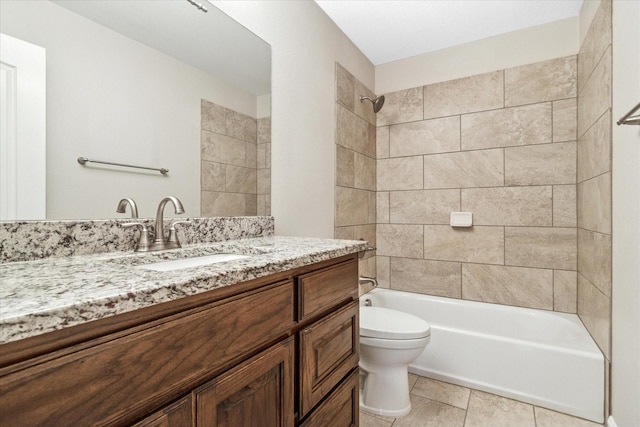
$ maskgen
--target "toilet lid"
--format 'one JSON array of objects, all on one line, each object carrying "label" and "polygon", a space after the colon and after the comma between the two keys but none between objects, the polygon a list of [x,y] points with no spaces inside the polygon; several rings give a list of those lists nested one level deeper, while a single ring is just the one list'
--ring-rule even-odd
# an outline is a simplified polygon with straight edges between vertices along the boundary
[{"label": "toilet lid", "polygon": [[376,338],[393,339],[413,339],[422,338],[430,336],[430,327],[428,323],[419,317],[406,313],[395,310],[380,307],[360,306],[360,336]]}]

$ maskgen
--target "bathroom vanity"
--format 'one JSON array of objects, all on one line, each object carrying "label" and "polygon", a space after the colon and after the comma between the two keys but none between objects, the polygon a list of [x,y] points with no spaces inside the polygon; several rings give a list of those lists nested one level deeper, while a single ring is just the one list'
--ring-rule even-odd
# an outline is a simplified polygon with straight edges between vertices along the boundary
[{"label": "bathroom vanity", "polygon": [[[0,412],[4,426],[68,425],[153,426],[358,426],[358,252],[364,249],[364,243],[331,240],[269,237],[211,244],[149,254],[107,254],[0,264],[0,285],[14,288],[1,324],[3,333],[0,348]],[[147,264],[223,252],[250,254],[246,258],[197,267],[161,272],[145,269]],[[31,282],[35,290],[29,303],[21,286]],[[65,290],[55,285],[66,279]]]}]

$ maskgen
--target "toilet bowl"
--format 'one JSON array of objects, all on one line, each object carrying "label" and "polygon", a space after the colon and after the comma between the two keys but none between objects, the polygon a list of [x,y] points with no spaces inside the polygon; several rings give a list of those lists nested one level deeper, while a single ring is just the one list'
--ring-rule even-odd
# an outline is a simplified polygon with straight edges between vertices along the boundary
[{"label": "toilet bowl", "polygon": [[362,378],[360,392],[360,408],[365,411],[379,415],[398,417],[406,415],[412,410],[409,396],[408,365],[422,353],[430,339],[430,325],[418,317],[402,312],[380,307],[360,306],[360,364]]}]

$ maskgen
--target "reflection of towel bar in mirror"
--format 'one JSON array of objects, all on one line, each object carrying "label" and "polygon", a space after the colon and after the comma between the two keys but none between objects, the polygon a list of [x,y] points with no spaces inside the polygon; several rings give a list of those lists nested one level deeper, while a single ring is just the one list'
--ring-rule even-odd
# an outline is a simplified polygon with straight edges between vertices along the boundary
[{"label": "reflection of towel bar in mirror", "polygon": [[126,164],[111,162],[102,161],[89,159],[85,157],[78,157],[77,160],[81,165],[85,165],[88,162],[103,164],[125,167],[141,169],[157,171],[166,176],[169,170],[165,168],[156,168],[140,166]]},{"label": "reflection of towel bar in mirror", "polygon": [[634,107],[626,114],[617,121],[617,125],[640,125],[640,115],[638,115],[632,116],[640,110],[640,103],[639,103]]}]

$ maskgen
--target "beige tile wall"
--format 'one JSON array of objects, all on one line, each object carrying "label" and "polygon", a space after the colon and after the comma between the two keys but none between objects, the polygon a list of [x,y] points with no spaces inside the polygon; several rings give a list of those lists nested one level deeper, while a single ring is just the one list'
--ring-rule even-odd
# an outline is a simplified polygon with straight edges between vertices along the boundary
[{"label": "beige tile wall", "polygon": [[[375,126],[376,118],[370,102],[361,103],[359,99],[360,95],[374,97],[373,93],[344,68],[336,63],[336,151],[335,238],[354,239],[366,239],[372,247],[376,246],[376,130]],[[360,261],[360,274],[366,276],[376,276],[375,256],[374,252],[369,252]]]},{"label": "beige tile wall", "polygon": [[257,139],[260,133],[264,141],[266,132],[264,123],[258,129],[258,120],[205,100],[201,100],[201,216],[237,216],[256,215],[258,211],[258,195],[263,196],[261,200],[261,213],[268,215],[266,207],[268,202],[269,186],[269,170],[266,166],[266,147],[269,143],[263,142],[261,155],[262,163],[260,168]]},{"label": "beige tile wall", "polygon": [[593,19],[578,55],[578,91],[577,198],[578,253],[577,261],[578,283],[578,314],[606,357],[610,360],[611,326],[611,163],[611,108],[612,104],[611,85],[612,50],[611,25],[612,5],[610,0],[603,0]]},{"label": "beige tile wall", "polygon": [[[571,56],[386,94],[386,105],[377,116],[377,274],[381,285],[403,290],[473,300],[576,313],[578,297],[578,241],[576,201],[577,123],[577,56]],[[449,224],[450,211],[473,212],[474,226],[470,228],[452,228]],[[597,213],[585,215],[584,221],[596,222]],[[607,183],[598,181],[594,187],[600,189]],[[584,205],[596,204],[590,199],[585,199]]]}]

